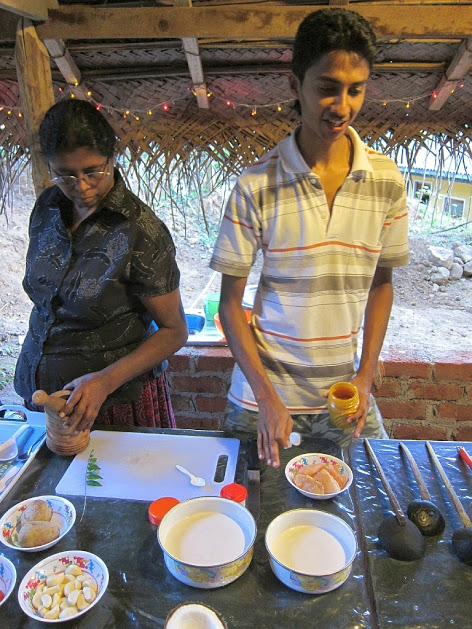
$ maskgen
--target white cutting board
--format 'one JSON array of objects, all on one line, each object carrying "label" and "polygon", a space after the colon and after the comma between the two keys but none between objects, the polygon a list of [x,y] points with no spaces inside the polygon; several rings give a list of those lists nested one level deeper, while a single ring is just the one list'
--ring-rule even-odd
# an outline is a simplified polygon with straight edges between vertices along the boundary
[{"label": "white cutting board", "polygon": [[[86,486],[87,496],[137,500],[150,502],[161,497],[170,496],[183,500],[199,496],[217,496],[223,486],[234,481],[239,449],[239,439],[202,436],[104,431],[92,431],[90,442],[86,449],[75,457],[56,488],[56,494],[75,495],[84,495],[87,463],[92,449],[99,468],[102,486]],[[175,468],[175,464],[180,464],[196,475],[204,478],[207,484],[202,488],[191,485],[190,479]],[[227,455],[228,461],[224,478],[221,482],[215,482],[214,478],[218,460],[221,455]]]}]

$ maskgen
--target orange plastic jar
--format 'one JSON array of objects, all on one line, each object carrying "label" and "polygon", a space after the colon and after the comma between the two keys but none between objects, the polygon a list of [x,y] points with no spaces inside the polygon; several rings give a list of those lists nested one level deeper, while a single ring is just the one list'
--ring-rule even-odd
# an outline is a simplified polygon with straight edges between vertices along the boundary
[{"label": "orange plastic jar", "polygon": [[359,405],[359,396],[357,387],[349,382],[337,382],[329,389],[327,405],[331,421],[337,428],[346,429],[354,426],[347,422],[347,418],[355,412]]}]

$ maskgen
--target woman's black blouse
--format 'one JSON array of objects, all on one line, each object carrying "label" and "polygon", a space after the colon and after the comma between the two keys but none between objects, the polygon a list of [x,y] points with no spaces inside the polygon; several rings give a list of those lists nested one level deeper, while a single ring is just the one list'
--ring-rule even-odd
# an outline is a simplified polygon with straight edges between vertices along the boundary
[{"label": "woman's black blouse", "polygon": [[[119,173],[115,170],[115,184],[98,209],[86,219],[71,234],[72,204],[57,186],[45,190],[37,200],[30,219],[29,234],[30,238],[23,286],[33,304],[28,331],[16,366],[15,385],[16,392],[29,402],[38,384],[37,375],[46,374],[47,388],[59,390],[72,379],[101,369],[133,351],[152,330],[154,323],[139,298],[165,295],[178,288],[180,275],[175,259],[175,247],[167,227],[146,205],[127,189]],[[108,404],[127,402],[137,397],[141,391],[140,379],[135,379],[119,389],[107,399]],[[38,382],[44,388],[44,376]]]}]

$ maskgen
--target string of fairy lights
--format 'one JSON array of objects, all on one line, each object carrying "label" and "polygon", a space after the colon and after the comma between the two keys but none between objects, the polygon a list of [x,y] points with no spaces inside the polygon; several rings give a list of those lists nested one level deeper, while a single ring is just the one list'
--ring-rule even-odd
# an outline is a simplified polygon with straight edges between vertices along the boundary
[{"label": "string of fairy lights", "polygon": [[[172,98],[144,107],[116,107],[100,102],[95,99],[92,91],[88,90],[85,94],[87,98],[99,111],[103,109],[109,113],[115,113],[126,119],[130,117],[138,121],[146,117],[152,116],[158,113],[170,113],[174,106],[181,101],[187,101],[191,98],[198,96],[196,91],[189,87],[183,96]],[[258,111],[268,109],[280,112],[284,105],[295,102],[294,98],[259,104],[239,102],[231,98],[215,94],[208,90],[206,95],[209,100],[224,102],[226,106],[235,110],[250,110],[253,117],[257,116]],[[391,104],[403,104],[407,113],[411,106],[418,101],[437,98],[438,94],[435,91],[413,97],[401,98],[377,99],[366,97],[366,103],[376,103],[386,107]],[[0,103],[0,115],[6,115],[8,119],[13,116],[20,118],[24,115],[21,107]],[[68,86],[65,89],[59,86],[58,91],[65,97],[78,98],[73,86]],[[451,94],[465,86],[461,82],[458,87],[451,89]]]}]

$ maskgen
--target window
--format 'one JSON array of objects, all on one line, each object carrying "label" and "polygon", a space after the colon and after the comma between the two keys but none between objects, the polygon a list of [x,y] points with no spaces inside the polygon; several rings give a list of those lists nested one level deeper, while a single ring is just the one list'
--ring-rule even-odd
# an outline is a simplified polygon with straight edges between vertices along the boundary
[{"label": "window", "polygon": [[446,196],[444,199],[444,213],[449,215],[453,218],[458,218],[463,216],[465,201],[464,199],[457,198]]},{"label": "window", "polygon": [[432,190],[432,185],[429,183],[421,181],[414,181],[414,197],[420,201],[418,202],[428,205],[430,198]]}]

